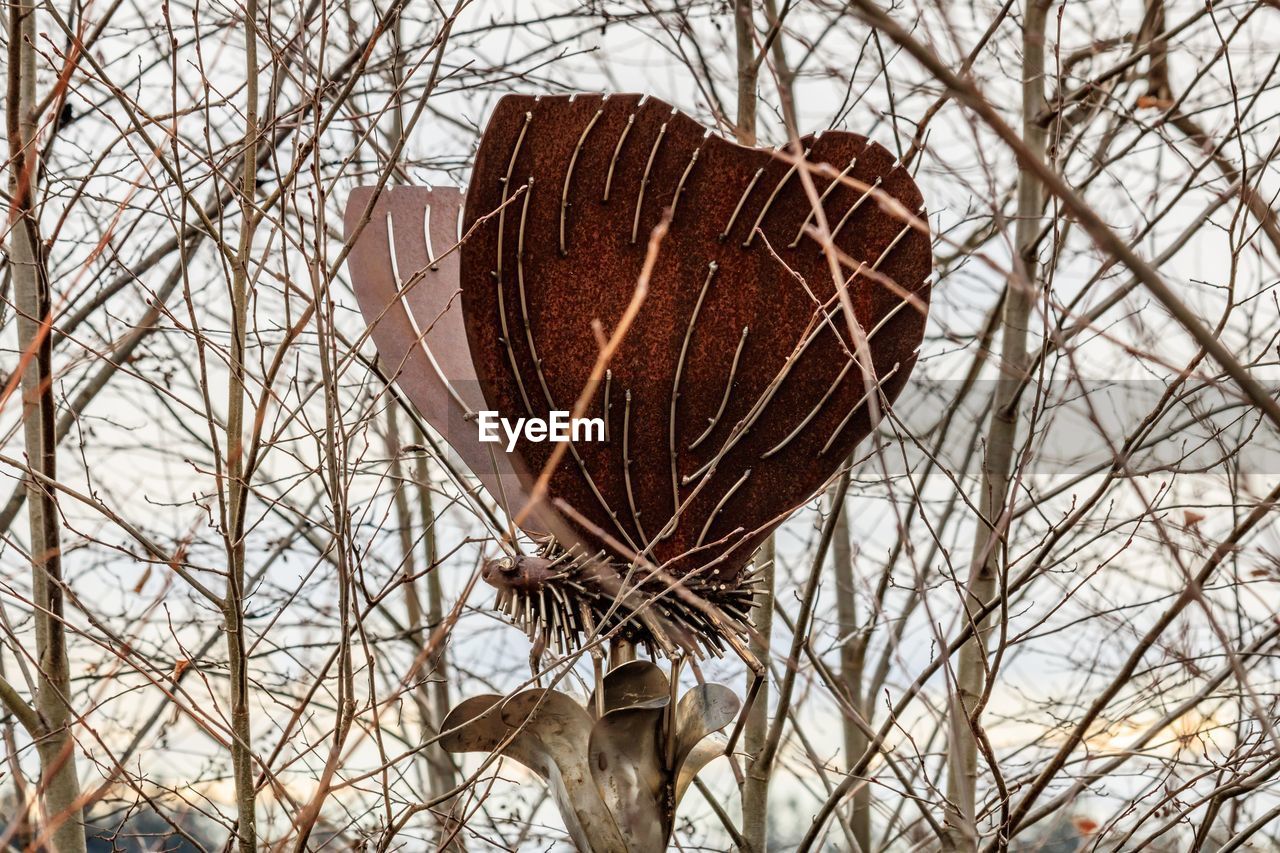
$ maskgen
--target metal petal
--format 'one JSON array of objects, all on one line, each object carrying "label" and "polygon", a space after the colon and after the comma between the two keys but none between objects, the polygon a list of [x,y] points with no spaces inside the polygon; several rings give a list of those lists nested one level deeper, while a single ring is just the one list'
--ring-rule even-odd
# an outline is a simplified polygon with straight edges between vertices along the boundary
[{"label": "metal petal", "polygon": [[693,688],[682,697],[677,705],[676,722],[677,741],[675,755],[675,765],[678,769],[685,759],[704,738],[722,729],[735,720],[741,704],[739,698],[730,688],[718,683],[706,683]]},{"label": "metal petal", "polygon": [[675,785],[675,803],[679,803],[697,775],[708,763],[724,754],[728,739],[718,736],[714,736],[705,739],[694,746],[680,766]]},{"label": "metal petal", "polygon": [[501,754],[524,765],[544,779],[573,840],[580,849],[605,853],[629,853],[613,817],[604,804],[586,761],[592,721],[584,709],[568,695],[554,691],[537,689],[524,691],[508,699],[492,695],[473,697],[451,710],[442,725],[446,732],[440,743],[449,752],[491,752],[501,747]]},{"label": "metal petal", "polygon": [[612,711],[596,722],[590,737],[590,770],[602,799],[614,816],[630,853],[663,853],[673,824],[674,804],[668,776],[663,767],[661,728],[666,712],[665,704],[654,707],[638,706]]},{"label": "metal petal", "polygon": [[[604,713],[625,708],[641,706],[648,707],[666,706],[670,698],[670,687],[668,679],[659,666],[647,660],[633,660],[617,666],[604,675],[602,689]],[[588,710],[594,714],[598,708],[596,694],[594,690],[587,704]]]},{"label": "metal petal", "polygon": [[[513,731],[501,718],[501,706],[507,697],[494,694],[483,694],[465,700],[453,708],[441,722],[441,735],[439,743],[442,749],[451,753],[480,752],[494,752]],[[512,754],[509,746],[503,752],[541,775],[545,774],[535,761],[527,761]]]}]

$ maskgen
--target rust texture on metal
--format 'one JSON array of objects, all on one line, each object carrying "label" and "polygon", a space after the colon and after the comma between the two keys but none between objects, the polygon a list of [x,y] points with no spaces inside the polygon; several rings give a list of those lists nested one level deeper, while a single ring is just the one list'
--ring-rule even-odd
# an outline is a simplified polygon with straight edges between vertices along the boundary
[{"label": "rust texture on metal", "polygon": [[[830,132],[802,139],[808,162],[831,167],[812,176],[813,188],[843,261],[840,268],[863,341],[855,343],[823,245],[813,236],[814,206],[792,161],[775,151],[739,147],[657,99],[635,96],[509,97],[500,100],[483,134],[465,204],[464,231],[476,230],[461,247],[460,281],[469,349],[488,407],[511,419],[573,408],[601,348],[596,321],[607,336],[632,298],[650,233],[668,208],[674,209],[640,315],[611,361],[611,378],[597,391],[587,415],[607,419],[607,441],[576,441],[550,479],[550,498],[569,505],[579,518],[569,522],[584,553],[607,552],[624,565],[638,552],[676,578],[697,575],[704,595],[736,588],[750,555],[776,525],[819,490],[873,427],[873,413],[894,399],[908,379],[924,332],[931,268],[930,237],[883,203],[888,197],[924,222],[923,200],[911,176],[885,148],[854,133]],[[526,492],[549,460],[555,444],[520,442],[515,466]]]}]

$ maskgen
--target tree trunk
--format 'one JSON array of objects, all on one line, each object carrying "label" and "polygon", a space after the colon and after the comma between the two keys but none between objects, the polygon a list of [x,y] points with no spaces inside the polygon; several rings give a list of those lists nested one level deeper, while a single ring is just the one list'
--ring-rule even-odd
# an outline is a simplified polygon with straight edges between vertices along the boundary
[{"label": "tree trunk", "polygon": [[[424,658],[423,653],[433,630],[443,619],[441,586],[436,569],[435,521],[430,492],[429,471],[424,453],[418,455],[412,480],[406,477],[400,457],[401,443],[395,406],[387,408],[387,443],[390,460],[390,472],[395,484],[394,501],[401,548],[401,570],[407,621],[406,629],[414,651],[413,669],[410,675],[414,686],[413,694],[421,719],[421,739],[426,742],[438,734],[440,724],[450,709],[443,643]],[[452,758],[434,743],[424,751],[430,795],[436,797],[450,790],[457,784]],[[415,518],[409,500],[411,483],[415,488],[420,507],[427,596],[425,608],[416,581],[419,572],[413,533]],[[453,822],[445,819],[440,826],[440,838],[442,842],[456,833]],[[452,850],[463,849],[459,839],[446,846]],[[439,805],[440,811],[448,811],[449,803]]]},{"label": "tree trunk", "polygon": [[737,91],[736,138],[740,145],[751,146],[756,145],[756,127],[758,67],[755,61],[754,26],[751,0],[734,0],[737,70]]},{"label": "tree trunk", "polygon": [[[443,589],[437,564],[436,521],[431,492],[428,461],[425,454],[418,454],[415,477],[417,481],[423,528],[423,546],[425,553],[427,602],[423,640],[444,621]],[[449,685],[449,674],[446,653],[447,644],[439,642],[427,660],[427,672],[430,683],[433,728],[437,728],[452,707]],[[433,747],[429,755],[437,793],[443,793],[455,787],[458,782],[456,770],[451,757],[438,747]]]},{"label": "tree trunk", "polygon": [[230,365],[228,397],[226,468],[226,535],[228,558],[228,580],[224,611],[230,678],[233,782],[237,811],[237,845],[241,853],[254,853],[257,847],[256,826],[256,797],[249,698],[248,653],[244,614],[245,550],[244,537],[248,495],[244,455],[245,358],[250,261],[256,212],[256,165],[258,134],[257,1],[248,0],[245,10],[246,84],[246,104],[241,191],[241,234],[232,275]]},{"label": "tree trunk", "polygon": [[[1017,413],[1019,389],[1030,362],[1027,347],[1028,327],[1037,292],[1038,270],[1035,245],[1040,232],[1044,198],[1041,182],[1027,168],[1019,171],[1016,234],[1017,258],[1004,307],[1000,372],[988,435],[979,504],[982,514],[977,525],[964,601],[969,619],[998,594],[1005,523],[1004,515],[1017,440]],[[980,719],[987,688],[987,642],[993,626],[990,616],[975,623],[975,636],[959,651],[951,726],[952,740],[948,758],[947,832],[950,849],[975,850],[977,846],[976,805]],[[1023,141],[1037,159],[1045,158],[1048,135],[1038,119],[1044,108],[1045,29],[1051,0],[1033,0],[1027,10],[1023,28]]]},{"label": "tree trunk", "polygon": [[[766,675],[748,715],[745,726],[743,746],[746,753],[746,771],[742,783],[742,834],[749,853],[764,853],[768,842],[768,809],[770,766],[759,761],[768,739],[769,717],[769,694],[768,669],[770,658],[770,640],[773,612],[774,564],[774,540],[771,535],[756,556],[758,564],[763,567],[760,588],[752,613],[756,634],[750,641],[750,651],[765,668]],[[758,67],[756,63],[755,32],[751,0],[734,0],[737,70],[737,106],[735,132],[737,143],[753,147],[757,142],[756,129]],[[748,673],[748,689],[754,676]]]},{"label": "tree trunk", "polygon": [[[767,850],[770,767],[759,760],[768,740],[769,720],[769,681],[766,677],[750,710],[744,733],[744,749],[748,758],[742,793],[743,824],[742,833],[748,845],[749,853],[762,853]],[[756,555],[757,564],[760,568],[762,593],[753,610],[753,618],[756,634],[750,641],[750,652],[767,667],[770,659],[770,642],[773,618],[773,595],[775,572],[775,540],[771,535]]]},{"label": "tree trunk", "polygon": [[[866,721],[870,718],[863,700],[863,646],[859,635],[852,547],[847,509],[842,506],[836,520],[832,543],[838,635],[841,639],[840,654],[840,679],[850,707]],[[850,823],[854,838],[863,853],[871,850],[871,786],[864,782],[853,793]],[[850,768],[861,756],[868,746],[868,739],[863,729],[846,716],[843,723],[845,761]]]},{"label": "tree trunk", "polygon": [[42,480],[26,476],[36,649],[39,665],[34,708],[40,729],[34,733],[41,770],[43,825],[41,836],[59,853],[81,853],[86,847],[74,740],[70,728],[74,716],[70,708],[71,684],[64,626],[59,514],[52,482],[56,480],[56,417],[53,384],[50,294],[34,204],[39,170],[35,117],[36,97],[35,41],[37,34],[35,7],[19,0],[10,5],[8,18],[7,129],[10,153],[11,222],[9,248],[14,303],[17,314],[25,449],[29,466]]}]

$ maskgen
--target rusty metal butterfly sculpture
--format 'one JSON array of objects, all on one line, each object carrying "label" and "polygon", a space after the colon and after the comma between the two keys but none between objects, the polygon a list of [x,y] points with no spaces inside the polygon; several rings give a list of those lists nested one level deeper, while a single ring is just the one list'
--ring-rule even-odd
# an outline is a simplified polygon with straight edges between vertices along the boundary
[{"label": "rusty metal butterfly sculpture", "polygon": [[[511,95],[497,103],[480,142],[459,226],[457,190],[406,188],[354,192],[347,209],[352,269],[356,292],[384,363],[415,405],[461,455],[495,501],[516,517],[553,459],[553,443],[521,442],[509,453],[478,440],[474,414],[483,407],[509,418],[544,418],[572,408],[590,380],[601,346],[627,310],[646,260],[651,264],[647,296],[591,397],[587,416],[604,419],[603,440],[572,442],[547,481],[546,498],[522,521],[536,551],[493,562],[484,575],[498,590],[498,604],[540,643],[567,650],[610,633],[669,657],[736,651],[762,676],[744,643],[754,591],[749,558],[774,529],[825,486],[905,385],[924,334],[932,258],[921,196],[909,172],[884,148],[854,133],[830,132],[800,139],[804,157],[735,145],[660,100],[635,95],[540,97]],[[651,258],[648,237],[661,222],[668,228]]]}]

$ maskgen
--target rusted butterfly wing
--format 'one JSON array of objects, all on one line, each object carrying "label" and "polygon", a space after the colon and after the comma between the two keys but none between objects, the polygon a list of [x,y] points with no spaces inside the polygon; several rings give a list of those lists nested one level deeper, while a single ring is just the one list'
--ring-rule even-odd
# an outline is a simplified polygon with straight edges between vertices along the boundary
[{"label": "rusted butterfly wing", "polygon": [[[486,401],[505,417],[547,417],[552,410],[569,410],[586,383],[600,347],[595,320],[607,335],[624,313],[644,263],[649,233],[670,207],[670,231],[662,242],[641,313],[612,360],[610,376],[594,397],[589,415],[605,419],[607,439],[575,443],[550,480],[550,492],[580,515],[574,533],[589,551],[607,551],[624,564],[638,552],[715,600],[716,588],[733,588],[753,550],[788,513],[815,495],[872,427],[873,411],[896,397],[912,368],[925,326],[931,258],[928,235],[887,209],[886,198],[923,220],[922,197],[908,172],[882,147],[854,133],[830,132],[802,140],[809,164],[829,164],[831,175],[813,175],[811,197],[794,163],[773,151],[745,148],[723,139],[658,99],[616,95],[501,99],[482,137],[466,202],[463,228],[476,230],[462,247],[461,277],[467,336]],[[828,256],[810,231],[819,223],[815,200],[841,257],[839,271],[857,320],[856,332],[844,314]],[[554,444],[521,442],[516,449],[526,488],[549,461]]]}]

